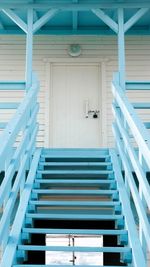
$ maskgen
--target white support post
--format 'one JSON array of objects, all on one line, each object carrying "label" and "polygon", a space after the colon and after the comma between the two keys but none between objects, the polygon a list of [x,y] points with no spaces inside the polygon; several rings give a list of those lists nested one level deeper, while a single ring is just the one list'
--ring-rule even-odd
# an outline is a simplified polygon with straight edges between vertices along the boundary
[{"label": "white support post", "polygon": [[123,8],[119,8],[118,11],[118,59],[119,75],[119,82],[121,87],[125,90],[125,45],[124,28],[124,12]]},{"label": "white support post", "polygon": [[33,50],[33,9],[28,9],[27,18],[27,28],[26,45],[26,71],[25,75],[26,85],[26,90],[29,90],[30,86],[31,88],[32,80],[32,66]]}]

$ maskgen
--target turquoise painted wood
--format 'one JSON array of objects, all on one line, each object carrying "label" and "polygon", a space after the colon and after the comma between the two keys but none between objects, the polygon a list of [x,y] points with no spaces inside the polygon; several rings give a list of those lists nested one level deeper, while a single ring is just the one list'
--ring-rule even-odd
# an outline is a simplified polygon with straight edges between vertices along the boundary
[{"label": "turquoise painted wood", "polygon": [[27,22],[26,29],[27,27],[26,38],[26,67],[25,74],[26,86],[26,90],[29,90],[32,84],[32,72],[33,50],[33,9],[29,8],[27,11]]},{"label": "turquoise painted wood", "polygon": [[[149,103],[130,104],[126,96],[125,91],[118,83],[119,81],[118,77],[113,83],[113,92],[114,96],[113,111],[115,122],[113,125],[113,130],[116,141],[116,149],[36,149],[36,137],[38,129],[37,120],[38,107],[37,100],[37,96],[39,85],[34,75],[32,78],[32,85],[21,105],[18,108],[15,116],[6,126],[6,128],[0,138],[1,145],[0,150],[0,154],[3,159],[0,163],[1,170],[6,172],[0,187],[0,207],[3,209],[0,221],[0,237],[3,254],[1,265],[2,267],[21,266],[26,259],[29,251],[53,251],[88,252],[119,253],[121,261],[130,266],[137,267],[146,267],[146,253],[150,248],[149,217],[146,209],[150,207],[150,189],[145,172],[145,168],[143,162],[149,167],[149,136],[144,125],[135,113],[135,109],[149,108]],[[118,244],[122,247],[93,247],[39,246],[30,244],[31,235],[38,234],[36,233],[55,235],[88,235],[92,236],[99,235],[106,235],[117,236]],[[99,229],[95,230],[87,229],[50,229],[34,228],[34,220],[60,220],[85,221],[109,221],[115,221],[115,229],[111,230]],[[132,196],[138,218],[139,228],[139,233],[137,232],[136,225],[137,221],[134,216],[134,212],[131,207],[129,195]],[[21,129],[23,132],[23,137],[19,145],[14,150],[14,145],[17,136]],[[129,130],[132,132],[132,138],[135,138],[139,150],[135,150],[131,141],[131,136]],[[132,171],[136,173],[139,187],[135,182]],[[4,108],[17,108],[16,104],[9,105]],[[13,213],[16,201],[18,201],[18,205],[17,210]],[[122,165],[125,173],[124,180],[122,175]],[[18,193],[21,194],[18,200]],[[33,266],[32,263],[27,266]],[[120,166],[120,159],[122,163]]]},{"label": "turquoise painted wood", "polygon": [[[128,99],[125,92],[121,87],[116,78],[112,85],[112,90],[114,97],[114,102],[112,108],[115,120],[113,127],[113,131],[116,142],[116,148],[119,155],[120,159],[125,175],[125,186],[128,193],[132,198],[137,215],[137,219],[139,226],[139,237],[144,253],[146,259],[147,251],[150,251],[150,225],[149,214],[148,210],[150,209],[150,186],[146,174],[145,169],[145,165],[147,166],[146,169],[148,172],[150,167],[149,160],[150,146],[150,137],[149,133],[146,128],[149,124],[142,122],[136,113],[136,109],[142,109],[149,108],[149,103],[141,103],[131,104]],[[126,85],[127,90],[149,90],[149,82],[127,82]],[[134,179],[133,172],[135,173],[138,182],[136,183]]]},{"label": "turquoise painted wood", "polygon": [[[101,1],[97,0],[85,0],[80,2],[77,0],[66,0],[57,2],[44,0],[38,0],[38,2],[30,2],[27,0],[22,0],[22,4],[18,1],[9,1],[1,0],[0,5],[2,16],[0,34],[28,34],[28,23],[25,18],[27,17],[28,10],[32,9],[35,14],[35,20],[33,24],[33,33],[42,34],[53,34],[51,35],[59,34],[63,35],[84,34],[94,34],[102,35],[100,34],[110,35],[118,33],[118,24],[117,13],[120,8],[124,9],[125,13],[124,27],[123,28],[125,34],[145,34],[149,35],[149,30],[147,30],[149,26],[149,15],[150,5],[149,1],[127,1],[119,2],[106,0]],[[40,17],[36,14],[40,11]]]},{"label": "turquoise painted wood", "polygon": [[[120,253],[120,258],[124,263],[137,267],[146,266],[145,261],[140,242],[135,246],[138,240],[138,236],[131,209],[129,204],[129,200],[123,180],[117,157],[114,150],[106,150],[66,149],[62,150],[56,149],[43,149],[36,152],[32,161],[29,175],[22,191],[19,207],[10,234],[11,239],[7,244],[4,252],[1,266],[25,266],[27,265],[23,263],[27,256],[28,251],[60,251],[68,251],[76,253],[77,251],[81,253],[106,252],[116,253]],[[37,233],[53,235],[76,235],[91,236],[106,235],[117,236],[120,247],[103,247],[86,247],[48,246],[31,245],[30,242],[31,235],[36,235]],[[86,222],[88,220],[114,220],[116,227],[114,230],[110,229],[61,229],[34,228],[33,223],[36,219],[47,220],[82,220]],[[110,180],[107,175],[103,178],[100,176],[108,173],[105,169],[109,162],[111,169],[109,170],[114,176]],[[105,197],[103,200],[95,200],[95,196],[101,192]],[[43,200],[38,197],[42,194],[42,197],[53,197],[54,199],[47,200]],[[74,200],[64,200],[64,196],[71,195]],[[100,163],[101,170],[97,170],[97,163]],[[93,178],[92,173],[97,175],[97,179]],[[115,185],[115,189],[111,189],[112,184]],[[74,185],[78,185],[78,189],[74,189]],[[91,186],[90,190],[87,190],[87,186]],[[28,266],[37,266],[31,263]],[[45,172],[48,177],[44,178]],[[42,176],[39,178],[39,171]],[[70,178],[66,179],[69,173]],[[42,171],[40,164],[42,161]],[[59,167],[59,172],[57,169],[57,164]],[[96,169],[91,170],[91,166]],[[59,195],[59,200],[55,199]],[[84,195],[84,199],[79,198]],[[71,165],[73,169],[69,170]],[[106,199],[109,195],[109,201]],[[82,165],[82,170],[79,169]],[[53,175],[56,175],[55,180]],[[65,165],[65,171],[63,168]]]},{"label": "turquoise painted wood", "polygon": [[0,91],[3,90],[1,91],[9,90],[7,91],[11,90],[12,91],[25,90],[25,81],[0,81]]},{"label": "turquoise painted wood", "polygon": [[[21,193],[25,185],[26,181],[26,173],[30,167],[36,144],[36,137],[38,129],[38,125],[36,121],[36,117],[38,112],[37,96],[39,88],[39,84],[37,80],[35,80],[35,76],[33,76],[33,83],[30,91],[25,97],[23,101],[19,106],[14,116],[7,124],[3,132],[0,137],[0,158],[1,156],[0,170],[4,173],[4,177],[1,183],[0,190],[0,207],[2,211],[0,221],[0,245],[3,251],[4,251],[8,241],[10,232],[10,226],[13,222],[17,209],[14,213],[14,208],[16,204],[16,201],[20,202]],[[16,82],[12,84],[8,83],[8,88],[5,82],[4,85],[4,91],[6,85],[6,88],[15,89]],[[20,132],[22,130],[22,137],[16,146],[16,140]],[[18,104],[17,106],[14,102],[14,106],[12,103],[11,108],[17,108]],[[18,83],[18,88],[22,89],[24,88],[20,87],[20,83]],[[8,106],[3,105],[7,108],[10,108],[9,104]],[[20,193],[20,197],[18,197],[19,191]]]},{"label": "turquoise painted wood", "polygon": [[[2,256],[1,267],[26,266],[25,262],[29,251],[51,251],[88,252],[119,253],[121,262],[126,266],[135,267],[146,267],[146,256],[148,249],[150,252],[150,227],[148,210],[150,210],[150,189],[144,168],[150,169],[150,137],[146,127],[150,128],[149,123],[142,123],[134,109],[150,109],[149,103],[130,103],[126,95],[126,90],[150,90],[150,82],[125,81],[125,32],[137,33],[136,26],[137,21],[143,33],[149,34],[147,28],[149,19],[150,5],[147,1],[140,1],[129,3],[114,1],[88,1],[66,0],[61,3],[49,2],[40,0],[36,3],[23,0],[21,4],[17,1],[6,1],[1,0],[0,7],[2,12],[5,16],[6,25],[1,24],[2,29],[0,33],[20,33],[19,28],[26,34],[26,64],[25,81],[0,82],[0,90],[28,90],[25,98],[21,105],[17,103],[0,103],[0,109],[17,109],[16,114],[11,121],[0,124],[0,128],[4,130],[0,138],[0,171],[5,174],[0,187],[0,207],[2,211],[0,219],[0,244],[2,248]],[[36,138],[38,130],[37,117],[38,109],[37,96],[39,88],[38,80],[32,73],[33,36],[35,32],[51,34],[109,34],[116,33],[118,40],[118,61],[119,73],[115,76],[112,87],[114,97],[113,110],[115,121],[113,125],[113,130],[116,143],[116,149],[36,149]],[[44,234],[91,235],[106,235],[117,236],[117,246],[108,247],[50,246],[41,246],[30,244],[31,236],[39,233]],[[68,220],[93,221],[113,221],[116,229],[99,229],[95,230],[87,229],[50,229],[34,228],[34,220]],[[15,143],[20,131],[23,137],[16,147]],[[34,21],[33,13],[40,12],[41,16]],[[136,222],[139,224],[139,232],[137,232]],[[137,145],[136,150],[133,144],[133,139]],[[133,208],[133,204],[136,211],[137,221]],[[133,171],[136,176],[137,184],[134,178]],[[128,16],[128,9],[132,15]],[[28,266],[35,266],[31,262]],[[22,17],[27,17],[26,22]],[[10,28],[16,28],[12,32]],[[59,29],[55,29],[57,24]]]}]

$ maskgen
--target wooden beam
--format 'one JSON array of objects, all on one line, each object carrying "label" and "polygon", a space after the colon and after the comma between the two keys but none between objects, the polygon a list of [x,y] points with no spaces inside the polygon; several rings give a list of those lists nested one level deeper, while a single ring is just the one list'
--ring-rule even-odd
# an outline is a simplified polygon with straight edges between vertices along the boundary
[{"label": "wooden beam", "polygon": [[136,12],[124,25],[124,32],[127,32],[140,18],[149,11],[149,8],[142,8]]},{"label": "wooden beam", "polygon": [[118,33],[118,27],[117,23],[106,14],[100,9],[92,9],[92,12],[100,19],[106,24],[116,33]]},{"label": "wooden beam", "polygon": [[125,89],[125,45],[124,28],[124,11],[121,7],[119,10],[118,8],[118,60],[119,76],[119,81],[120,85],[124,91]]},{"label": "wooden beam", "polygon": [[3,12],[16,24],[26,33],[27,33],[27,25],[15,12],[10,9],[2,9]]},{"label": "wooden beam", "polygon": [[[76,31],[78,27],[78,11],[73,11],[72,14],[72,26],[73,30],[75,30]],[[78,3],[78,0],[72,0],[73,3]]]},{"label": "wooden beam", "polygon": [[26,70],[25,74],[26,86],[26,90],[27,90],[31,87],[32,81],[32,66],[33,50],[33,9],[29,9],[28,11],[27,18],[27,24],[28,24],[26,40]]},{"label": "wooden beam", "polygon": [[45,24],[51,19],[53,19],[51,18],[57,14],[59,10],[56,9],[52,9],[50,10],[43,15],[39,20],[34,23],[33,28],[33,33],[35,33],[37,31]]},{"label": "wooden beam", "polygon": [[2,19],[0,14],[0,30],[5,30],[4,23],[3,25]]},{"label": "wooden beam", "polygon": [[92,3],[80,3],[77,5],[73,3],[68,4],[68,1],[63,1],[56,2],[56,0],[48,1],[49,0],[43,2],[42,0],[37,3],[27,3],[26,0],[18,1],[14,1],[11,3],[12,2],[5,0],[7,1],[3,1],[3,3],[0,3],[0,7],[1,9],[6,8],[16,8],[25,9],[32,8],[42,10],[46,10],[52,8],[54,8],[64,10],[71,10],[69,11],[76,10],[82,10],[80,11],[87,10],[103,8],[113,9],[120,8],[134,8],[132,9],[141,8],[145,8],[149,7],[150,9],[150,2],[148,1],[137,1],[135,2],[134,0],[126,2],[127,1],[119,2],[115,0],[114,0],[107,2],[103,0],[104,1],[93,0]]}]

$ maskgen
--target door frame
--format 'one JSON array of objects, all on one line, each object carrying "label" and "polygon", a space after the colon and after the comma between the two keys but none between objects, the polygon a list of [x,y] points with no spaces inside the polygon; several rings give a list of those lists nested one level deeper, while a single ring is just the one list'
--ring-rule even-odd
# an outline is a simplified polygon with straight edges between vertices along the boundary
[{"label": "door frame", "polygon": [[102,137],[101,143],[101,147],[107,147],[107,134],[106,136],[107,130],[107,107],[106,103],[107,97],[106,76],[106,63],[110,60],[107,58],[85,58],[81,57],[83,58],[46,58],[43,60],[45,63],[45,82],[46,80],[45,89],[45,128],[44,143],[44,147],[49,148],[50,146],[50,132],[51,118],[50,114],[52,111],[51,112],[50,100],[52,97],[52,78],[51,80],[52,74],[52,68],[53,64],[87,64],[96,65],[100,66],[100,76],[101,98],[101,139]]}]

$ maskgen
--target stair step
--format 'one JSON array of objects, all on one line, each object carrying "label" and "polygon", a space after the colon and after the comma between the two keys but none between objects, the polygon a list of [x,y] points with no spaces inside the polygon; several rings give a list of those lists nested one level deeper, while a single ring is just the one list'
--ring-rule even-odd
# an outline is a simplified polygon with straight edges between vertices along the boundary
[{"label": "stair step", "polygon": [[76,155],[80,155],[80,154],[84,155],[84,154],[88,155],[87,154],[91,155],[108,154],[109,152],[109,148],[45,148],[42,150],[42,154],[50,154],[54,156],[59,154],[60,155],[62,154],[63,156],[72,153],[70,154]]},{"label": "stair step", "polygon": [[71,154],[71,153],[67,155],[62,155],[62,157],[59,153],[56,155],[48,154],[48,153],[46,154],[42,154],[40,159],[41,161],[52,162],[101,162],[110,161],[110,155],[108,154],[104,155],[106,154],[90,155],[92,154],[87,155],[87,153],[82,155],[75,155]]},{"label": "stair step", "polygon": [[42,178],[44,179],[35,179],[35,183],[39,184],[43,184],[58,185],[62,186],[69,185],[76,186],[74,185],[79,186],[89,186],[87,185],[92,186],[103,185],[105,184],[106,186],[106,184],[115,186],[116,185],[116,181],[111,179],[112,180],[107,179],[103,180],[104,179],[100,180],[82,180],[66,179],[68,180],[62,179],[64,180],[60,179],[46,179]]},{"label": "stair step", "polygon": [[38,179],[47,178],[67,178],[71,179],[74,178],[79,179],[84,178],[88,179],[89,178],[100,178],[98,179],[107,178],[114,179],[114,172],[111,170],[76,170],[38,170],[37,173],[37,177]]},{"label": "stair step", "polygon": [[39,162],[39,167],[40,165],[43,166],[48,166],[52,167],[50,166],[54,167],[52,166],[61,167],[66,167],[64,166],[69,167],[69,166],[74,167],[95,167],[112,166],[112,163],[110,162]]},{"label": "stair step", "polygon": [[76,206],[74,207],[110,207],[119,206],[121,205],[119,201],[46,201],[42,200],[38,201],[32,200],[28,203],[31,205],[46,206],[53,206],[72,207]]},{"label": "stair step", "polygon": [[82,170],[108,170],[106,169],[111,170],[112,168],[112,166],[111,162],[50,162],[40,161],[39,164],[39,170],[47,170],[49,169],[54,170],[58,169],[63,170],[77,170],[75,169]]},{"label": "stair step", "polygon": [[[41,155],[35,180],[31,193],[27,211],[25,215],[25,221],[21,233],[20,240],[22,244],[18,243],[17,250],[18,264],[11,265],[14,267],[36,267],[41,266],[58,267],[66,267],[71,265],[61,264],[59,265],[21,264],[25,259],[25,262],[32,262],[28,256],[28,251],[48,251],[65,252],[110,253],[112,254],[119,253],[123,265],[132,267],[132,251],[128,243],[128,232],[125,228],[125,218],[122,212],[122,206],[119,198],[119,194],[110,155],[109,154],[109,149],[44,149]],[[36,241],[31,245],[30,240],[36,240],[37,234],[57,236],[58,235],[71,236],[110,236],[116,240],[118,245],[114,244],[108,247],[88,246],[62,246],[55,246],[38,245]],[[61,229],[63,220],[70,227],[74,228],[73,220],[76,225],[82,225],[81,229]],[[100,229],[86,229],[86,225],[88,221],[93,224],[98,223]],[[105,227],[107,221],[114,224],[115,229]],[[103,267],[103,265],[81,265],[77,267],[97,267],[95,266]],[[44,224],[38,225],[39,228],[34,228],[36,221],[40,221]],[[56,228],[48,228],[48,226],[53,227],[56,221]],[[119,267],[116,264],[107,267]]]},{"label": "stair step", "polygon": [[58,175],[56,174],[61,175],[70,175],[74,174],[79,175],[96,175],[94,174],[101,175],[106,175],[114,173],[113,170],[39,170],[38,169],[37,174]]},{"label": "stair step", "polygon": [[127,230],[107,230],[103,229],[99,230],[91,230],[85,229],[87,230],[81,229],[58,229],[52,228],[54,229],[31,228],[23,228],[22,232],[25,233],[35,233],[52,234],[65,234],[72,235],[70,234],[83,235],[90,235],[94,236],[95,235],[127,235]]},{"label": "stair step", "polygon": [[66,214],[62,213],[63,214],[57,213],[50,213],[52,214],[46,213],[26,213],[26,218],[39,219],[56,219],[61,220],[61,219],[78,220],[123,220],[124,218],[124,216],[122,215],[113,215],[115,214],[107,215],[91,214],[83,214],[75,213],[77,214],[65,213]]},{"label": "stair step", "polygon": [[94,195],[98,196],[101,195],[105,196],[112,195],[116,194],[117,196],[118,192],[117,190],[61,190],[45,189],[32,189],[32,193],[35,194],[58,195],[78,195],[83,196],[87,195],[94,196],[92,195],[96,196]]},{"label": "stair step", "polygon": [[18,245],[18,250],[31,251],[59,251],[76,252],[102,252],[119,253],[131,253],[131,248],[127,247],[87,247],[73,246],[49,246],[31,245]]}]

